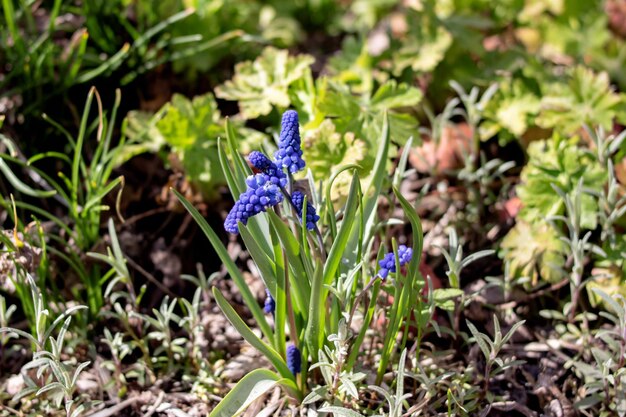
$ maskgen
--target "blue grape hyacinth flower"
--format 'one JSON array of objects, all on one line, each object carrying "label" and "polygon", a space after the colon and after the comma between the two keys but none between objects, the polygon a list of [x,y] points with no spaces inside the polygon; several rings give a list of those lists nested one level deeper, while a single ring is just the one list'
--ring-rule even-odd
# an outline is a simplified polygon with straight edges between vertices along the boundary
[{"label": "blue grape hyacinth flower", "polygon": [[275,184],[281,187],[285,187],[287,184],[287,177],[283,170],[273,162],[264,154],[258,151],[253,151],[248,155],[248,159],[250,163],[254,168],[270,177],[270,181]]},{"label": "blue grape hyacinth flower", "polygon": [[[316,210],[312,204],[308,200],[307,202],[306,217],[305,222],[308,230],[314,230],[315,225],[320,218],[317,214]],[[294,205],[297,209],[298,218],[302,219],[303,205],[305,197],[303,193],[299,191],[294,191],[291,198]]]},{"label": "blue grape hyacinth flower", "polygon": [[266,174],[261,173],[247,178],[246,181],[248,188],[245,192],[240,195],[239,199],[235,204],[227,216],[224,225],[225,229],[230,233],[236,234],[239,232],[238,227],[238,222],[242,222],[245,226],[249,218],[266,211],[266,209],[281,202],[283,198],[280,187],[272,182],[270,177]]},{"label": "blue grape hyacinth flower", "polygon": [[265,289],[266,293],[266,297],[264,307],[264,312],[268,314],[273,314],[275,311],[276,304],[268,288]]},{"label": "blue grape hyacinth flower", "polygon": [[301,372],[301,354],[298,348],[293,344],[287,346],[286,354],[286,358],[287,366],[291,372],[295,375]]},{"label": "blue grape hyacinth flower", "polygon": [[275,159],[277,165],[288,169],[290,173],[295,173],[304,169],[305,163],[302,158],[301,141],[299,130],[299,126],[298,113],[293,110],[289,110],[283,113],[278,148],[275,154]]},{"label": "blue grape hyacinth flower", "polygon": [[[396,272],[396,264],[394,252],[390,252],[385,255],[383,259],[379,261],[380,268],[378,274],[384,281],[390,272]],[[412,248],[408,247],[405,245],[400,245],[398,248],[398,254],[399,262],[401,267],[409,263],[412,257],[413,252]]]}]

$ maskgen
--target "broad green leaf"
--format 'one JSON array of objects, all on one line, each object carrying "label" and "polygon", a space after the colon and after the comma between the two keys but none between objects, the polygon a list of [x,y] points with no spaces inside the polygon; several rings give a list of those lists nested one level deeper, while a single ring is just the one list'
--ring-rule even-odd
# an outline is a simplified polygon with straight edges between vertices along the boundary
[{"label": "broad green leaf", "polygon": [[404,83],[398,84],[392,79],[381,86],[371,98],[371,104],[372,108],[382,112],[386,110],[405,107],[412,107],[418,105],[421,101],[423,97],[422,91],[417,88]]},{"label": "broad green leaf", "polygon": [[566,244],[560,240],[557,232],[548,224],[543,223],[531,224],[519,218],[514,228],[510,230],[501,243],[501,254],[509,264],[513,274],[518,277],[527,277],[531,279],[531,285],[535,285],[540,277],[545,281],[554,283],[563,278],[564,271],[559,267],[564,267],[566,252]]},{"label": "broad green leaf", "polygon": [[[237,145],[243,152],[248,152],[255,148],[259,148],[266,136],[257,131],[245,128],[240,121],[235,127],[232,121],[225,124],[213,95],[209,93],[189,99],[179,94],[174,94],[171,101],[151,117],[142,113],[129,113],[124,123],[126,135],[131,142],[132,152],[150,151],[156,152],[167,146],[171,149],[176,158],[173,163],[179,163],[186,175],[207,200],[215,199],[219,194],[218,187],[228,182],[222,167],[218,142],[218,137],[233,135],[236,130],[242,138]],[[235,179],[240,180],[240,170],[235,170]]]},{"label": "broad green leaf", "polygon": [[452,44],[453,37],[443,24],[439,21],[436,15],[427,9],[423,11],[416,11],[410,9],[405,18],[410,19],[409,32],[401,42],[401,46],[394,51],[393,56],[393,60],[394,74],[399,75],[408,67],[417,72],[431,72],[442,61],[447,51]]},{"label": "broad green leaf", "polygon": [[498,86],[498,91],[488,103],[484,111],[484,116],[486,120],[481,123],[479,127],[479,132],[481,139],[486,140],[491,138],[497,135],[501,143],[506,142],[506,139],[512,138],[516,139],[522,137],[526,132],[530,125],[534,123],[534,118],[540,110],[540,99],[530,89],[525,83],[520,80],[515,79],[501,82]]},{"label": "broad green leaf", "polygon": [[455,306],[454,299],[464,294],[463,290],[454,288],[447,288],[443,289],[435,289],[433,292],[433,299],[436,306],[446,311],[453,311]]},{"label": "broad green leaf", "polygon": [[[316,182],[325,181],[330,193],[331,201],[335,203],[343,203],[348,194],[351,179],[351,175],[347,172],[342,172],[346,166],[357,165],[360,178],[364,181],[371,172],[374,162],[374,158],[368,154],[368,145],[364,140],[357,138],[353,132],[339,133],[335,125],[331,119],[325,119],[317,128],[307,130],[302,141],[302,148],[306,158],[307,166],[311,171]],[[327,180],[336,176],[334,183],[331,188]]]},{"label": "broad green leaf", "polygon": [[290,85],[305,76],[310,66],[314,61],[313,57],[307,55],[289,56],[288,50],[280,50],[273,47],[267,47],[255,61],[246,61],[236,64],[234,78],[215,88],[216,95],[220,98],[239,102],[241,116],[247,119],[253,119],[270,113],[275,106],[284,109],[288,108],[291,103],[289,92]]},{"label": "broad green leaf", "polygon": [[541,101],[541,111],[537,119],[537,124],[542,127],[549,128],[554,128],[565,134],[573,134],[585,124],[591,126],[601,126],[609,131],[612,127],[614,119],[621,114],[624,103],[623,95],[613,92],[610,85],[610,81],[607,73],[603,72],[596,74],[590,69],[578,65],[572,72],[569,84],[554,83],[544,95]]},{"label": "broad green leaf", "polygon": [[[581,179],[584,187],[594,191],[599,194],[606,181],[607,174],[605,169],[600,165],[593,154],[578,146],[576,137],[567,140],[556,134],[551,139],[532,142],[528,148],[529,159],[521,174],[522,183],[516,190],[521,200],[523,207],[519,215],[523,219],[531,223],[544,222],[547,217],[564,213],[564,201],[554,190],[555,185],[573,198],[578,183]],[[581,197],[582,206],[581,221],[581,227],[591,230],[596,229],[598,205],[595,196],[585,193]]]}]

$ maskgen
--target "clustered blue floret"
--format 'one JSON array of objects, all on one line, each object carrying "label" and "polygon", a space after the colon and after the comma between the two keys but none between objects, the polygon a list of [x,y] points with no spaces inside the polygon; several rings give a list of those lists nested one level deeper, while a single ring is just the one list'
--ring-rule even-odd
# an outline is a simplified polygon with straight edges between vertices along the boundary
[{"label": "clustered blue floret", "polygon": [[266,297],[264,307],[264,312],[267,314],[273,314],[275,311],[276,304],[268,288],[265,289],[266,293]]},{"label": "clustered blue floret", "polygon": [[249,188],[245,192],[240,195],[239,199],[235,204],[227,216],[224,224],[226,231],[236,234],[239,232],[238,227],[238,221],[246,225],[249,218],[264,211],[269,207],[273,206],[281,202],[283,197],[279,186],[273,183],[268,175],[260,173],[249,177],[245,180]]},{"label": "clustered blue floret", "polygon": [[[320,218],[317,214],[316,210],[312,204],[307,200],[306,218],[305,220],[307,229],[312,231],[315,227],[315,225]],[[303,205],[305,197],[303,193],[299,191],[294,191],[292,195],[292,201],[297,210],[298,217],[302,219]]]},{"label": "clustered blue floret", "polygon": [[248,155],[248,159],[252,166],[263,173],[269,176],[269,180],[273,183],[281,187],[285,187],[287,184],[287,177],[283,170],[273,162],[264,154],[258,151],[253,151]]},{"label": "clustered blue floret", "polygon": [[[390,252],[385,255],[383,259],[379,261],[380,269],[378,274],[383,280],[387,278],[389,272],[396,272],[396,262],[394,252]],[[408,247],[405,245],[400,245],[398,248],[398,255],[399,263],[401,267],[409,263],[412,257],[413,252],[412,248]]]},{"label": "clustered blue floret", "polygon": [[293,344],[287,345],[286,356],[286,360],[288,369],[295,375],[301,372],[301,354],[298,348]]},{"label": "clustered blue floret", "polygon": [[[291,109],[283,114],[278,149],[275,154],[275,161],[271,161],[263,152],[254,151],[248,155],[248,159],[251,165],[259,172],[246,180],[248,187],[246,191],[242,193],[226,218],[224,224],[226,231],[234,234],[238,234],[238,221],[246,225],[249,218],[266,210],[282,201],[283,197],[281,193],[287,185],[288,179],[282,168],[287,168],[290,173],[295,173],[303,169],[305,165],[302,155],[298,116],[297,112]],[[307,213],[305,221],[308,230],[313,230],[319,218],[314,207],[311,203],[307,203]],[[304,197],[301,193],[295,191],[292,200],[299,211],[298,215],[301,217]]]},{"label": "clustered blue floret", "polygon": [[301,141],[299,130],[299,124],[297,111],[292,110],[287,110],[282,117],[281,130],[279,140],[278,149],[275,154],[275,159],[277,164],[288,169],[290,173],[295,173],[304,169],[305,163],[302,158]]}]

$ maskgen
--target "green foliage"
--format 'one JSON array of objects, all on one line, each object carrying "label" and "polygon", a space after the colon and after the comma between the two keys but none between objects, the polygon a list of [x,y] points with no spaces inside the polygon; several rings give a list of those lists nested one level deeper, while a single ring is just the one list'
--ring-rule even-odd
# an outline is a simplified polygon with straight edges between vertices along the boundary
[{"label": "green foliage", "polygon": [[[65,208],[69,222],[37,206],[24,201],[15,201],[17,208],[25,210],[38,221],[50,221],[56,229],[44,235],[42,231],[31,243],[36,247],[43,247],[67,264],[79,277],[82,287],[75,290],[79,299],[85,299],[90,312],[94,316],[98,315],[104,303],[98,268],[92,268],[83,262],[82,257],[100,238],[100,220],[103,213],[111,208],[101,201],[118,188],[116,205],[118,204],[124,182],[124,177],[111,178],[116,161],[125,146],[123,141],[116,146],[112,146],[113,135],[117,112],[121,99],[120,92],[116,90],[116,100],[110,115],[104,115],[99,95],[95,89],[91,89],[88,95],[76,138],[54,121],[47,119],[67,140],[67,144],[72,151],[69,156],[60,152],[51,152],[35,155],[27,160],[20,159],[13,153],[0,153],[2,170],[8,182],[27,195],[37,195],[42,198],[54,198]],[[38,183],[37,189],[23,183],[8,167],[5,162],[15,164],[29,174],[30,178]],[[53,177],[35,166],[35,163],[44,159],[50,159],[56,162],[58,170]],[[89,121],[94,97],[97,101],[99,113],[95,120]],[[90,159],[84,156],[90,139],[96,140]],[[7,210],[11,209],[11,203],[3,198],[0,203]],[[52,272],[45,268],[41,268],[42,279]],[[81,291],[86,291],[86,297],[79,295]],[[44,242],[45,238],[51,240],[48,244]],[[13,151],[16,147],[12,145],[9,149]],[[18,224],[19,228],[23,230],[23,224]]]},{"label": "green foliage", "polygon": [[344,167],[357,164],[359,176],[362,180],[367,179],[374,165],[374,158],[368,153],[368,143],[356,137],[353,132],[339,133],[332,119],[326,119],[315,129],[306,132],[302,143],[302,147],[307,156],[307,164],[313,174],[313,179],[317,182],[335,178],[330,192],[332,201],[346,200],[351,178],[349,171],[342,171]]},{"label": "green foliage", "polygon": [[501,254],[511,267],[511,271],[515,276],[529,278],[531,284],[535,285],[539,282],[539,278],[552,283],[558,282],[564,276],[563,269],[565,262],[566,246],[555,229],[546,223],[536,223],[532,224],[520,219],[512,230],[506,235],[501,244]]},{"label": "green foliage", "polygon": [[[175,94],[167,104],[153,116],[140,112],[132,112],[127,116],[125,133],[132,142],[127,153],[118,163],[135,154],[147,151],[157,152],[164,148],[172,151],[186,175],[192,183],[202,194],[205,199],[214,200],[219,194],[219,187],[225,184],[225,179],[220,166],[217,149],[217,139],[225,135],[224,122],[212,93],[194,97],[192,101],[179,94]],[[237,131],[245,138],[240,144],[241,148],[249,151],[254,146],[259,147],[265,136],[257,131],[243,127],[241,123],[236,122]],[[165,153],[165,159],[171,161]]]},{"label": "green foliage", "polygon": [[570,362],[584,382],[582,393],[575,405],[577,409],[592,413],[601,416],[618,415],[626,413],[626,393],[624,389],[626,382],[626,368],[625,364],[626,358],[624,354],[626,347],[626,301],[622,295],[610,296],[598,288],[593,291],[607,304],[609,310],[599,313],[614,325],[614,329],[599,329],[594,336],[598,338],[605,344],[603,348],[591,347],[591,364],[581,360],[571,360]]},{"label": "green foliage", "polygon": [[[410,137],[415,135],[418,123],[414,116],[404,110],[413,108],[419,104],[423,96],[420,90],[409,85],[391,80],[383,84],[375,91],[354,95],[347,86],[330,80],[318,89],[318,109],[320,113],[327,117],[333,118],[339,132],[352,132],[358,137],[366,139],[373,144],[380,135],[380,130],[387,111],[391,128],[391,137],[394,142],[404,144]],[[371,151],[375,153],[375,147],[371,147]]]},{"label": "green foliage", "polygon": [[407,33],[403,34],[399,46],[394,51],[392,55],[393,71],[395,75],[400,75],[405,69],[410,68],[417,73],[425,73],[433,71],[444,58],[447,51],[452,44],[453,38],[451,34],[438,18],[436,14],[431,11],[418,11],[409,9],[404,17],[407,21],[408,25],[408,29]]},{"label": "green foliage", "polygon": [[[624,100],[626,49],[623,14],[612,2],[521,0],[394,1],[283,0],[232,2],[209,0],[39,2],[0,0],[0,111],[8,133],[0,135],[4,210],[12,213],[11,193],[16,195],[15,231],[0,234],[3,264],[17,301],[33,333],[8,327],[23,316],[0,295],[0,366],[25,346],[15,340],[18,334],[32,343],[34,358],[25,366],[25,401],[37,398],[42,409],[65,405],[67,416],[83,414],[90,404],[76,392],[76,378],[87,366],[64,341],[72,330],[67,315],[47,327],[45,316],[65,307],[70,315],[78,302],[88,305],[90,316],[78,315],[79,330],[102,340],[87,356],[103,355],[102,367],[113,374],[107,395],[124,397],[130,389],[181,382],[208,402],[223,397],[211,416],[242,415],[248,406],[279,386],[291,402],[336,416],[483,415],[519,407],[503,386],[520,362],[501,356],[531,305],[560,303],[555,311],[540,313],[551,320],[538,334],[548,334],[552,356],[555,334],[575,357],[565,364],[563,381],[583,381],[566,393],[583,415],[607,415],[625,413],[624,328],[626,195],[623,183],[626,110]],[[124,184],[114,169],[141,152],[157,153],[174,171],[181,171],[212,208],[225,184],[237,198],[251,171],[242,155],[263,148],[270,153],[280,111],[297,108],[303,122],[303,149],[309,172],[289,178],[284,194],[303,187],[320,215],[319,230],[307,231],[288,202],[240,226],[240,239],[229,246],[190,202],[176,195],[213,246],[223,267],[208,279],[199,271],[193,298],[181,299],[157,279],[138,287],[111,218],[108,224],[109,245],[102,245],[102,215],[111,208],[102,200]],[[274,367],[251,371],[224,397],[215,352],[207,352],[205,321],[213,299],[236,331]],[[115,122],[119,96],[110,112],[91,89],[82,117],[74,109],[75,85],[118,83],[142,94],[121,108],[150,108],[171,91],[210,92],[190,98],[177,94],[155,114],[134,110],[126,115],[119,144]],[[70,103],[51,124],[67,139],[61,147],[27,158],[20,153],[21,132],[53,97]],[[387,250],[397,253],[400,242],[414,247],[413,261],[383,281],[377,274],[377,262]],[[463,318],[470,303],[494,311],[491,337]],[[498,248],[504,260],[504,277],[481,277],[482,265],[468,265]],[[410,170],[416,145],[428,151],[422,140],[449,166]],[[264,314],[249,279],[259,278],[276,301],[275,315]],[[441,253],[444,280],[423,275],[422,244],[431,258]],[[231,305],[226,286],[209,284],[227,272],[245,307]],[[299,347],[303,371],[293,376],[286,362],[287,345]],[[144,305],[151,284],[163,294],[160,304]],[[61,290],[57,289],[62,264],[70,265],[68,284]],[[420,216],[428,216],[429,235],[424,243]],[[240,113],[226,121],[217,105],[227,112],[237,105]],[[451,140],[445,135],[462,125],[463,138]],[[229,249],[240,244],[247,252],[238,260]],[[521,212],[511,208],[513,190],[520,198]],[[512,330],[503,335],[498,317],[504,317]],[[514,154],[528,151],[526,166]],[[19,263],[34,254],[30,269]],[[24,272],[36,273],[36,280],[26,282]],[[519,287],[534,293],[517,298]],[[94,97],[99,115],[90,117]],[[462,355],[458,352],[477,352],[485,358]],[[67,126],[79,123],[77,136]],[[478,252],[465,257],[467,246]],[[534,410],[515,409],[526,416]]]},{"label": "green foliage", "polygon": [[624,99],[621,94],[614,93],[610,88],[608,74],[604,73],[594,74],[592,70],[580,66],[573,69],[568,85],[554,82],[548,86],[541,100],[541,111],[536,121],[539,126],[546,128],[554,128],[565,134],[573,134],[585,124],[610,129],[616,116],[623,119],[622,112],[617,112],[624,109]]},{"label": "green foliage", "polygon": [[103,3],[91,0],[83,1],[78,8],[61,0],[35,5],[20,2],[17,8],[14,0],[2,0],[3,11],[0,15],[0,26],[9,28],[0,35],[0,59],[1,67],[10,69],[0,80],[0,97],[19,98],[13,102],[25,104],[24,113],[34,112],[39,117],[39,106],[50,103],[50,99],[66,95],[72,86],[116,76],[121,79],[121,84],[128,84],[142,74],[162,64],[182,59],[201,51],[209,53],[240,34],[240,32],[218,33],[210,37],[193,37],[184,39],[170,36],[169,29],[188,19],[192,11],[183,7],[173,9],[170,14],[162,16],[136,28],[127,24],[129,7],[125,0],[119,0]]},{"label": "green foliage", "polygon": [[[83,414],[92,404],[74,398],[74,393],[79,375],[91,362],[85,362],[78,364],[74,370],[71,361],[63,360],[65,339],[73,314],[88,307],[79,305],[71,307],[58,316],[49,325],[50,311],[44,308],[43,296],[32,277],[28,274],[27,279],[31,290],[32,302],[35,307],[36,324],[34,334],[10,327],[0,327],[0,334],[3,338],[5,333],[22,337],[26,339],[36,347],[32,360],[22,368],[25,372],[31,369],[36,370],[37,380],[41,383],[39,385],[26,375],[26,387],[14,397],[13,401],[32,395],[38,396],[46,395],[59,409],[62,403],[68,417],[77,417]],[[56,339],[53,334],[61,323]]]},{"label": "green foliage", "polygon": [[[386,121],[382,128],[383,135],[373,168],[374,174],[368,188],[361,192],[357,174],[353,175],[348,195],[338,220],[335,213],[327,218],[336,221],[327,242],[319,234],[317,242],[304,227],[298,227],[292,223],[293,214],[286,216],[287,223],[274,211],[251,218],[247,226],[239,225],[242,238],[258,268],[262,279],[276,302],[275,318],[277,326],[271,329],[238,270],[214,232],[193,206],[178,193],[176,194],[198,223],[213,245],[240,290],[266,340],[253,332],[226,300],[219,290],[214,289],[214,295],[220,307],[228,319],[244,338],[268,358],[278,373],[269,378],[276,382],[282,377],[286,382],[287,393],[297,398],[308,391],[309,356],[322,371],[325,383],[314,390],[306,400],[310,402],[324,399],[332,404],[343,404],[358,397],[357,385],[363,376],[353,371],[372,312],[372,304],[364,310],[368,320],[352,345],[348,345],[350,324],[364,294],[372,288],[372,300],[376,299],[381,286],[371,269],[362,267],[370,257],[365,250],[375,233],[377,196],[381,194],[389,144],[389,128]],[[425,327],[434,310],[426,308],[426,302],[413,301],[424,285],[418,266],[422,249],[421,224],[411,205],[398,191],[393,190],[414,230],[412,246],[415,252],[405,274],[392,274],[396,277],[389,289],[394,292],[394,302],[389,308],[390,321],[378,370],[379,382],[396,350],[397,337],[413,315],[420,317],[419,326]],[[247,169],[236,152],[236,142],[231,129],[227,127],[228,151],[232,164],[225,158],[220,158],[231,191],[240,190]],[[286,342],[283,327],[288,326],[290,342],[300,347],[303,362],[302,379],[292,375],[286,367],[284,356]],[[225,399],[222,405],[232,411],[242,406],[243,398],[252,395],[252,387],[243,381],[239,390],[249,392],[238,399],[234,397]],[[311,183],[313,202],[318,195],[322,203],[318,207],[330,204]],[[283,204],[280,212],[291,212],[290,204]],[[333,343],[334,350],[325,343],[326,339]],[[358,292],[359,283],[365,287]],[[397,253],[397,245],[394,241],[393,248]]]},{"label": "green foliage", "polygon": [[487,120],[480,125],[479,133],[483,140],[489,139],[497,135],[501,143],[511,139],[521,138],[534,123],[534,118],[539,110],[540,100],[520,79],[515,79],[508,82],[501,82],[497,92],[494,97],[489,103],[485,110],[485,117]]},{"label": "green foliage", "polygon": [[287,50],[281,50],[267,46],[256,60],[238,63],[235,67],[235,74],[232,79],[215,88],[216,96],[227,100],[239,101],[240,115],[246,119],[252,119],[269,114],[274,106],[284,110],[291,105],[290,88],[294,83],[307,75],[310,66],[314,61],[312,57],[308,55],[290,56]]},{"label": "green foliage", "polygon": [[[563,201],[558,194],[554,192],[553,186],[557,186],[567,194],[572,196],[578,182],[582,181],[584,187],[598,191],[602,188],[606,181],[606,173],[596,160],[593,155],[577,145],[578,138],[567,139],[555,134],[551,139],[533,142],[529,146],[528,150],[529,160],[521,175],[522,184],[517,188],[517,193],[521,200],[523,207],[520,213],[521,218],[531,223],[541,222],[548,217],[564,213],[564,206]],[[597,199],[588,194],[584,194],[580,197],[582,201],[581,226],[586,229],[595,229],[597,222],[597,214],[598,206]]]}]

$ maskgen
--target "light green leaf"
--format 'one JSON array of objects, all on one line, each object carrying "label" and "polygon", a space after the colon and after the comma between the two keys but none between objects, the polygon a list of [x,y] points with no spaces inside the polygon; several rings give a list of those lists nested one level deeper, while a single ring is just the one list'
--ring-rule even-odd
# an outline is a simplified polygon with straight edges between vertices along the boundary
[{"label": "light green leaf", "polygon": [[331,413],[335,416],[340,417],[363,417],[361,414],[353,410],[341,407],[335,406],[327,406],[319,409],[320,412]]},{"label": "light green leaf", "polygon": [[527,277],[531,279],[531,285],[535,285],[540,277],[547,282],[558,282],[563,276],[563,271],[559,268],[565,265],[566,246],[554,229],[550,225],[540,223],[533,225],[518,218],[515,228],[511,229],[501,243],[501,254],[510,265],[511,271],[516,277]]},{"label": "light green leaf", "polygon": [[274,388],[280,382],[280,377],[273,372],[265,369],[256,369],[244,376],[235,386],[213,410],[208,417],[236,417],[242,414],[251,404]]},{"label": "light green leaf", "polygon": [[453,299],[459,297],[464,293],[463,290],[454,288],[446,288],[444,289],[435,289],[433,292],[433,299],[436,306],[446,311],[453,311],[455,305]]},{"label": "light green leaf", "polygon": [[[532,142],[528,148],[529,161],[521,173],[522,184],[517,189],[517,193],[521,200],[523,207],[520,213],[521,218],[531,223],[544,222],[546,217],[562,214],[564,209],[563,199],[555,192],[553,186],[557,187],[573,198],[578,182],[582,179],[583,186],[600,194],[606,181],[606,171],[597,161],[594,155],[577,146],[577,137],[567,140],[556,134],[551,139]],[[583,228],[591,230],[596,229],[598,204],[595,197],[585,192],[581,197],[582,204],[581,223]]]},{"label": "light green leaf", "polygon": [[541,101],[541,111],[536,121],[539,126],[546,128],[554,128],[565,134],[573,134],[585,124],[592,126],[601,126],[609,131],[613,127],[613,121],[624,104],[623,96],[612,91],[608,74],[604,72],[596,74],[590,69],[578,65],[572,72],[568,86],[557,82],[551,85],[548,92],[544,95]]},{"label": "light green leaf", "polygon": [[291,84],[305,76],[310,66],[314,61],[313,57],[307,55],[289,56],[288,50],[280,50],[273,47],[267,47],[255,61],[246,61],[238,63],[235,67],[235,74],[232,80],[227,81],[222,85],[215,88],[216,96],[227,100],[238,101],[242,117],[246,119],[253,119],[270,113],[274,106],[284,109],[290,106],[289,89]]}]

